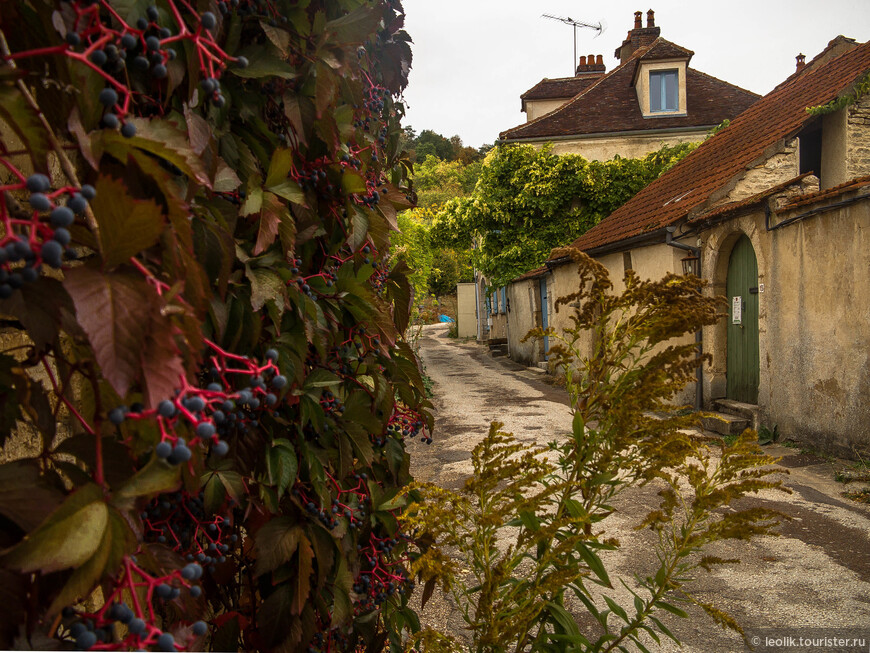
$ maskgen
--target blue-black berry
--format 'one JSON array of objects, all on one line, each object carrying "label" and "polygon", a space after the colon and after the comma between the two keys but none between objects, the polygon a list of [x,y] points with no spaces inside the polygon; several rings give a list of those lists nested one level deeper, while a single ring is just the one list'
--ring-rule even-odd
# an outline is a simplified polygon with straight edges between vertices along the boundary
[{"label": "blue-black berry", "polygon": [[99,99],[100,103],[107,107],[111,107],[117,104],[118,100],[118,94],[114,89],[110,88],[104,88],[99,95]]},{"label": "blue-black berry", "polygon": [[121,129],[121,133],[124,137],[129,138],[133,137],[136,133],[136,126],[132,123],[128,122],[123,125]]},{"label": "blue-black berry", "polygon": [[50,189],[50,180],[45,174],[35,173],[26,179],[26,189],[33,193],[44,193]]},{"label": "blue-black berry", "polygon": [[215,28],[217,24],[216,16],[211,12],[206,11],[201,16],[201,23],[203,27],[207,30],[211,30]]},{"label": "blue-black berry", "polygon": [[125,407],[116,407],[109,411],[108,417],[111,422],[116,425],[120,425],[124,420],[126,415],[126,411]]},{"label": "blue-black berry", "polygon": [[39,191],[31,194],[29,201],[32,208],[38,211],[46,211],[51,210],[52,206],[51,202],[47,196]]},{"label": "blue-black berry", "polygon": [[155,453],[158,458],[165,459],[171,455],[173,447],[168,441],[160,441],[155,448]]},{"label": "blue-black berry", "polygon": [[87,208],[87,200],[80,194],[76,192],[70,199],[67,203],[67,205],[73,212],[77,214],[81,214],[85,212]]}]

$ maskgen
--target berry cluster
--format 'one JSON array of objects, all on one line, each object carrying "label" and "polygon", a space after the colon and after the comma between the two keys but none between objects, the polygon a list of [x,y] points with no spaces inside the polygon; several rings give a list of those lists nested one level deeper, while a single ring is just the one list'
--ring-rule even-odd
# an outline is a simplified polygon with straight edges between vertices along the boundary
[{"label": "berry cluster", "polygon": [[367,612],[379,606],[395,594],[403,595],[414,587],[402,563],[402,557],[394,555],[394,550],[403,548],[405,542],[411,538],[399,532],[393,538],[380,538],[371,533],[368,546],[358,545],[362,568],[353,586],[353,590],[359,597],[356,607],[357,613]]},{"label": "berry cluster", "polygon": [[[44,174],[34,174],[26,178],[18,169],[0,156],[0,162],[16,177],[18,181],[0,186],[0,218],[4,234],[0,239],[0,299],[5,299],[24,284],[37,280],[42,264],[56,269],[62,267],[64,258],[75,258],[75,252],[68,248],[71,238],[70,229],[77,216],[87,211],[88,201],[97,196],[93,186],[85,185],[81,188],[64,187],[51,191],[51,180]],[[7,192],[24,191],[30,193],[27,202],[29,209],[22,206],[13,217]]]},{"label": "berry cluster", "polygon": [[414,438],[422,432],[420,440],[427,444],[432,444],[432,440],[431,434],[427,434],[424,422],[421,416],[417,412],[396,402],[393,412],[387,426],[387,434],[400,440],[408,438]]},{"label": "berry cluster", "polygon": [[152,5],[133,25],[125,21],[107,0],[67,0],[68,9],[62,13],[65,30],[65,42],[61,45],[14,53],[2,57],[8,61],[52,54],[61,54],[92,69],[102,77],[106,84],[98,97],[104,108],[102,126],[111,129],[120,128],[123,136],[132,137],[136,132],[136,126],[126,119],[134,112],[132,87],[138,84],[153,90],[152,94],[135,94],[136,99],[147,104],[135,110],[140,116],[160,112],[160,103],[152,95],[162,93],[162,86],[169,74],[169,63],[177,58],[177,51],[173,46],[185,41],[192,44],[198,60],[203,90],[215,105],[222,106],[225,102],[218,80],[229,64],[245,67],[249,64],[244,57],[231,57],[218,46],[211,33],[218,27],[217,17],[207,10],[199,16],[185,0],[167,0],[169,15]]},{"label": "berry cluster", "polygon": [[162,631],[155,623],[159,622],[155,605],[159,602],[174,602],[180,599],[182,590],[188,591],[194,598],[201,595],[201,587],[193,583],[201,578],[203,570],[199,564],[191,563],[169,574],[156,576],[149,573],[140,566],[133,555],[123,558],[122,568],[102,608],[93,613],[77,611],[70,607],[64,608],[58,636],[62,639],[72,640],[78,650],[121,650],[153,648],[159,651],[175,651],[187,648],[208,631],[208,624],[202,620],[176,629],[175,634]]},{"label": "berry cluster", "polygon": [[[276,364],[278,352],[272,349],[266,352],[266,363],[260,366],[247,357],[230,354],[211,341],[205,341],[212,351],[208,375],[211,380],[204,389],[190,385],[186,379],[181,379],[182,387],[173,398],[162,400],[155,409],[143,410],[137,405],[132,409],[122,406],[113,409],[106,415],[110,421],[119,425],[125,420],[157,420],[161,438],[155,449],[155,455],[171,464],[187,463],[193,454],[189,446],[209,442],[213,454],[219,457],[225,456],[229,451],[228,441],[240,431],[259,426],[258,416],[261,412],[278,404],[278,396],[287,383],[287,378],[280,374]],[[186,440],[182,434],[190,436]]]},{"label": "berry cluster", "polygon": [[[192,495],[182,490],[155,498],[140,515],[144,526],[144,536],[146,541],[164,544],[178,553],[184,555],[188,561],[206,565],[209,571],[214,571],[215,565],[226,561],[226,554],[238,543],[238,536],[233,532],[230,519],[223,517],[209,517],[205,511],[202,495]],[[194,597],[199,595],[199,587],[191,588],[191,592]]]}]

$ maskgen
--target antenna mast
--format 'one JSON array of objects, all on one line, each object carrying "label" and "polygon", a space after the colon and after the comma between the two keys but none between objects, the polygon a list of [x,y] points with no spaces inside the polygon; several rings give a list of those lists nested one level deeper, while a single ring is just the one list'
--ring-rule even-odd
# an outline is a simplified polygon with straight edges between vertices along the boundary
[{"label": "antenna mast", "polygon": [[547,14],[543,14],[542,17],[562,22],[573,26],[574,36],[574,57],[572,65],[572,72],[575,71],[578,62],[577,51],[577,28],[580,27],[592,29],[596,30],[598,33],[596,36],[600,35],[603,31],[604,27],[600,21],[598,24],[591,24],[580,21],[576,21],[569,17],[561,17]]}]

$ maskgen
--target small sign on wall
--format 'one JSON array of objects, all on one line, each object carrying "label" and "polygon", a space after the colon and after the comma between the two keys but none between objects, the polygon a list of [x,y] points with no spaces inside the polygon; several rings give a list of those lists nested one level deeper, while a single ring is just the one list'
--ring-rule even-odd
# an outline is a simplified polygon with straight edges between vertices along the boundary
[{"label": "small sign on wall", "polygon": [[733,296],[732,299],[732,324],[742,324],[742,296]]}]

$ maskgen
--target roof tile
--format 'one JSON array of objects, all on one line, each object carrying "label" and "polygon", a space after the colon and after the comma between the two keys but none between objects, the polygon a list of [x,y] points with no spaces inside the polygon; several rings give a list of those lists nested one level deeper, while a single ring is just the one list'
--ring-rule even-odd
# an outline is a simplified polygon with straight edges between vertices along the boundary
[{"label": "roof tile", "polygon": [[659,37],[650,45],[639,49],[626,61],[588,87],[563,106],[534,120],[501,133],[500,138],[507,141],[626,131],[700,127],[720,124],[723,120],[732,118],[758,99],[757,95],[691,68],[687,68],[687,116],[645,118],[641,111],[635,90],[631,84],[637,62],[647,57],[674,56],[689,56],[691,52]]},{"label": "roof tile", "polygon": [[780,140],[793,137],[810,118],[805,108],[827,103],[851,86],[870,66],[870,41],[845,53],[815,69],[794,77],[791,81],[779,87],[755,103],[731,122],[729,126],[705,142],[666,173],[640,191],[624,205],[572,243],[573,247],[586,250],[604,246],[672,224],[687,216],[691,210],[701,206],[709,199],[712,193],[763,155],[766,148]]}]

